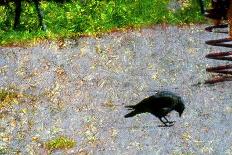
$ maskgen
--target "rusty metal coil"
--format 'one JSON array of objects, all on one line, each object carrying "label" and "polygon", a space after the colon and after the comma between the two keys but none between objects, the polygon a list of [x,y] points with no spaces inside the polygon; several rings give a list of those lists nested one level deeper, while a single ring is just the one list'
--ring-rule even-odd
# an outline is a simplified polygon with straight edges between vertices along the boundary
[{"label": "rusty metal coil", "polygon": [[[227,65],[222,65],[214,67],[207,67],[206,70],[207,72],[216,73],[217,73],[217,76],[215,76],[211,79],[205,81],[206,84],[212,84],[220,82],[228,81],[232,81],[232,64],[225,64]],[[225,52],[216,52],[207,54],[205,57],[210,59],[221,60],[232,61],[232,51],[229,51]],[[207,44],[213,46],[218,46],[223,47],[232,48],[232,44],[230,43],[232,40],[231,38],[222,38],[224,39],[213,40],[209,40],[205,42]],[[211,32],[215,28],[225,28],[225,25],[221,26],[212,26],[205,28],[206,31]]]}]

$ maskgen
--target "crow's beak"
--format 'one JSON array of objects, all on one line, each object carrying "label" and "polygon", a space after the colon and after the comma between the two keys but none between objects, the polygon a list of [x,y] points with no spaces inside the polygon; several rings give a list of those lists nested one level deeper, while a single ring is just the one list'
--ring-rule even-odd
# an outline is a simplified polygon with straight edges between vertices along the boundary
[{"label": "crow's beak", "polygon": [[179,117],[181,117],[182,113],[179,113]]}]

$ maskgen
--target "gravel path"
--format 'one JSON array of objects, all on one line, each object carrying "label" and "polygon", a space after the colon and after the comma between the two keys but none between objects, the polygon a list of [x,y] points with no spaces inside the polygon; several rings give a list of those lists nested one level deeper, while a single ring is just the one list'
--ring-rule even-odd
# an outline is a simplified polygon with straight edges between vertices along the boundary
[{"label": "gravel path", "polygon": [[[227,82],[214,85],[205,85],[191,86],[203,81],[211,76],[205,72],[206,66],[213,66],[226,62],[206,59],[205,55],[211,51],[228,51],[228,48],[214,47],[205,45],[204,40],[223,38],[225,34],[208,33],[203,31],[204,26],[179,27],[171,27],[163,28],[156,26],[152,28],[145,28],[139,31],[117,32],[97,38],[86,37],[75,40],[67,40],[63,43],[50,42],[27,48],[16,47],[12,48],[0,47],[0,86],[23,94],[19,101],[2,108],[0,115],[1,120],[0,127],[1,136],[0,147],[0,154],[23,154],[44,155],[49,153],[43,144],[52,139],[64,135],[75,140],[77,145],[73,148],[64,150],[54,150],[49,152],[56,155],[67,154],[91,154],[106,155],[110,154],[127,155],[152,155],[156,154],[160,155],[175,154],[232,155],[232,99],[231,88],[232,82]],[[123,117],[127,112],[123,105],[135,104],[150,95],[154,94],[156,90],[170,90],[182,96],[186,106],[183,117],[179,118],[176,112],[171,113],[169,119],[176,121],[175,126],[168,128],[158,127],[161,123],[157,118],[148,114],[142,114],[135,117],[126,119]]]}]

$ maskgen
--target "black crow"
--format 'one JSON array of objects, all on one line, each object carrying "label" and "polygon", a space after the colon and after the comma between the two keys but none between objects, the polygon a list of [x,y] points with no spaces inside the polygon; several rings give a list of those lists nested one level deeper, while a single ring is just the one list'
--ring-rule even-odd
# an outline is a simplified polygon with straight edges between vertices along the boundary
[{"label": "black crow", "polygon": [[[160,121],[166,126],[170,126],[174,125],[174,122],[168,121],[168,120],[165,116],[170,112],[173,110],[178,111],[180,118],[185,108],[185,106],[180,96],[168,91],[161,91],[159,92],[158,92],[154,95],[147,98],[146,98],[136,105],[124,106],[130,110],[134,110],[123,117],[126,117],[124,118],[132,117],[138,114],[145,113],[147,112],[152,114],[159,118]],[[162,119],[163,117],[164,119],[164,120]]]}]

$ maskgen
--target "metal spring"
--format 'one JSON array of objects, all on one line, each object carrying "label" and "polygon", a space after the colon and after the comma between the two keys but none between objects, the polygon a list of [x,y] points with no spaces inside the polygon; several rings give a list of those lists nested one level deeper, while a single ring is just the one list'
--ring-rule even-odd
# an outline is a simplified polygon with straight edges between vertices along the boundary
[{"label": "metal spring", "polygon": [[[225,64],[227,65],[222,65],[214,67],[207,67],[206,70],[208,72],[215,73],[219,74],[211,79],[205,81],[205,84],[212,84],[220,82],[228,81],[232,81],[232,64]],[[218,60],[223,60],[232,61],[232,51],[227,51],[229,52],[219,52],[211,53],[206,55],[206,58]],[[231,42],[232,40],[231,38],[222,38],[224,39],[213,40],[209,40],[205,42],[206,44],[214,46],[218,46],[223,47],[232,48],[232,44],[229,44],[230,40]],[[218,28],[224,28],[227,26],[225,25],[220,25],[218,26],[210,26],[205,28],[206,31],[211,32],[212,32],[213,29]]]}]

